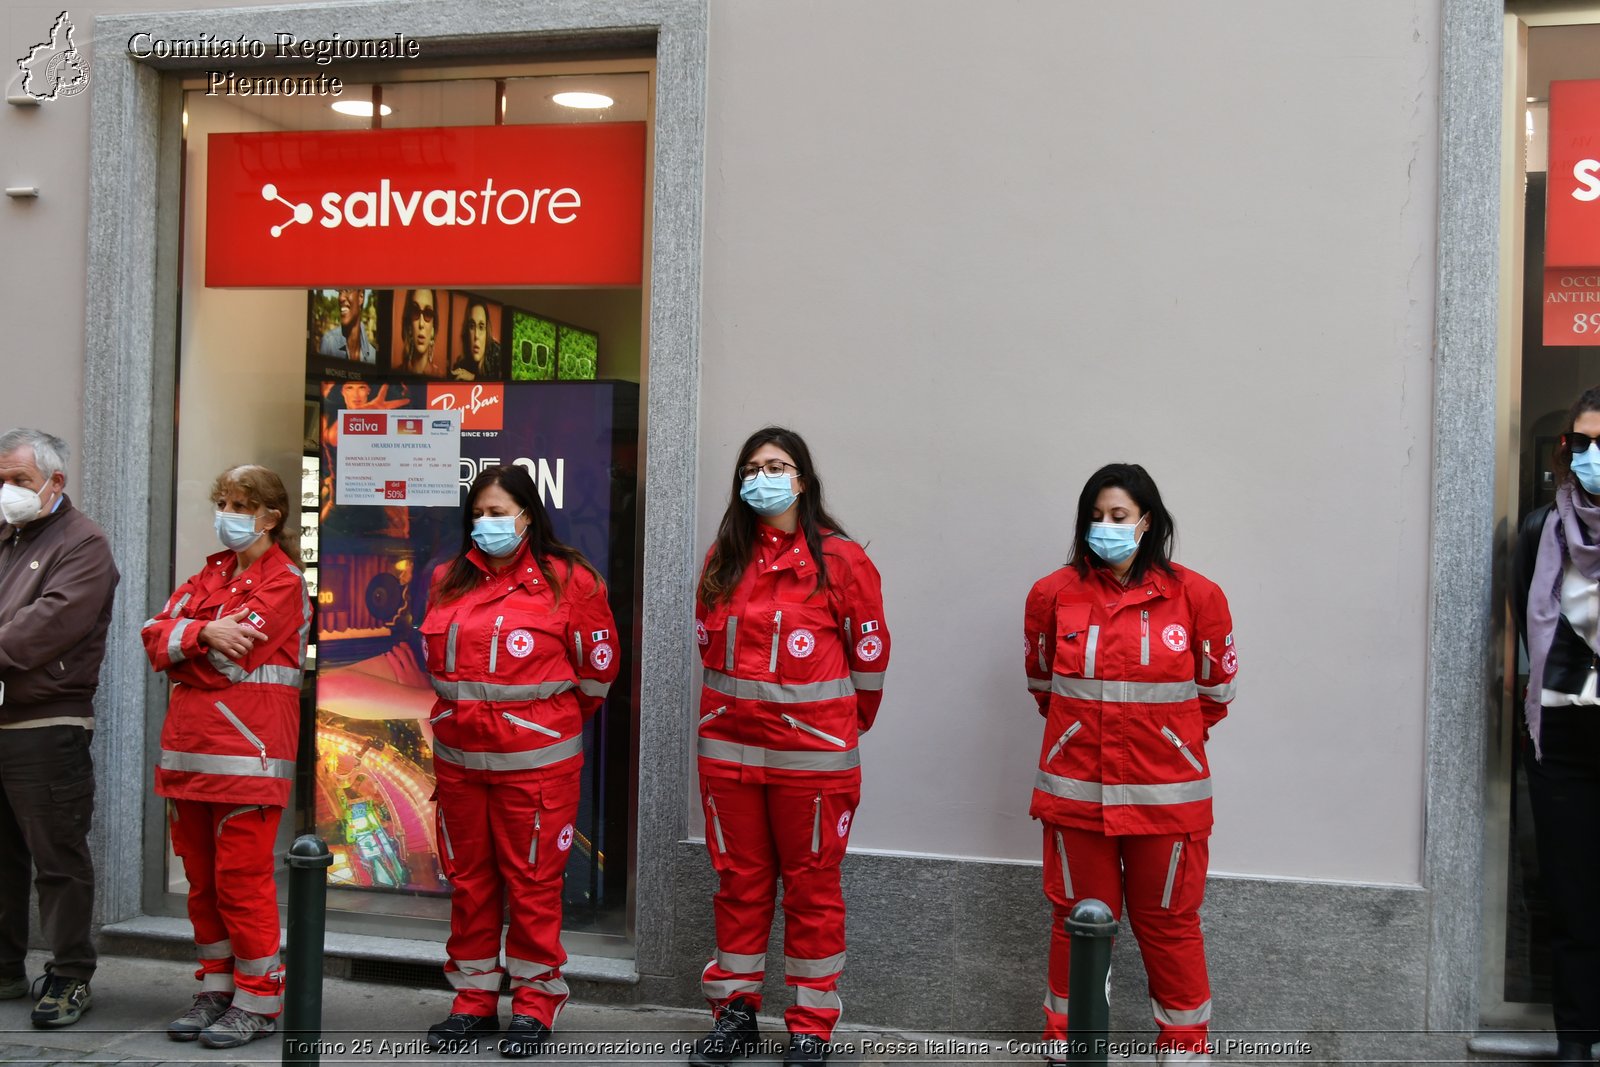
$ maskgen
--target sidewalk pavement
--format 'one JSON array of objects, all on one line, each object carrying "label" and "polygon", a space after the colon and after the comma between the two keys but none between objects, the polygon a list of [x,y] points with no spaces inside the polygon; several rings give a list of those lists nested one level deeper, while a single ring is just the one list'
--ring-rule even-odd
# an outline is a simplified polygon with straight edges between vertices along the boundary
[{"label": "sidewalk pavement", "polygon": [[[93,1006],[76,1025],[58,1029],[35,1029],[28,1018],[34,1002],[31,998],[0,1002],[0,1064],[121,1064],[203,1063],[215,1065],[280,1063],[284,1038],[280,1033],[235,1050],[213,1050],[168,1039],[165,1024],[185,1010],[198,986],[189,963],[103,955],[92,984]],[[476,1054],[457,1056],[429,1055],[420,1049],[427,1026],[448,1014],[450,992],[331,978],[324,978],[322,1038],[317,1050],[321,1064],[386,1063],[507,1063],[488,1039]],[[709,1027],[708,1014],[672,1009],[605,1006],[568,1002],[551,1043],[533,1064],[686,1064],[687,1047]],[[830,1065],[877,1067],[883,1064],[1042,1063],[1038,1055],[1013,1056],[989,1042],[952,1036],[920,1038],[890,1031],[839,1029]],[[781,1065],[785,1037],[781,1018],[761,1019],[765,1049],[739,1063],[757,1067]],[[35,952],[28,958],[30,977],[42,973],[45,956]],[[502,1023],[509,1022],[509,1005],[502,1004]]]}]

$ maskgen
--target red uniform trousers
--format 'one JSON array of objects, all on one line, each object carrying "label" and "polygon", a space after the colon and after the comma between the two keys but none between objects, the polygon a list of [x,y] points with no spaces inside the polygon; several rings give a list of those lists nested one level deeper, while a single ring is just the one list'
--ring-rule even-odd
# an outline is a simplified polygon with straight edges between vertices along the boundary
[{"label": "red uniform trousers", "polygon": [[202,991],[233,992],[233,1005],[257,1014],[276,1018],[282,1010],[283,967],[279,957],[280,931],[276,888],[274,844],[283,809],[279,807],[169,799],[169,821],[173,851],[181,858],[189,886],[187,903],[200,961],[195,977],[202,982]]},{"label": "red uniform trousers", "polygon": [[[503,973],[511,973],[512,1013],[529,1015],[552,1028],[570,993],[560,971],[567,959],[561,944],[563,876],[572,843],[580,793],[578,768],[545,777],[507,781],[504,774],[461,768],[436,760],[438,839],[444,870],[453,887],[445,975],[457,992],[450,1012],[495,1016]],[[510,919],[505,944],[506,967],[500,965],[502,915],[508,902]]]},{"label": "red uniform trousers", "polygon": [[758,1009],[780,873],[783,883],[785,983],[796,990],[796,1004],[785,1011],[787,1030],[829,1039],[843,1012],[836,986],[845,961],[845,910],[839,871],[859,797],[859,784],[838,793],[813,786],[750,783],[701,775],[708,852],[720,883],[713,899],[717,953],[702,972],[703,992],[715,1011],[736,997],[745,997]]},{"label": "red uniform trousers", "polygon": [[1210,990],[1198,910],[1203,899],[1209,852],[1207,836],[1183,833],[1117,836],[1045,822],[1044,827],[1044,887],[1053,907],[1045,1016],[1045,1040],[1066,1039],[1069,980],[1069,936],[1063,924],[1072,906],[1085,897],[1102,900],[1120,919],[1125,896],[1130,925],[1138,943],[1147,974],[1150,998],[1161,1047],[1205,1051],[1211,1010]]}]

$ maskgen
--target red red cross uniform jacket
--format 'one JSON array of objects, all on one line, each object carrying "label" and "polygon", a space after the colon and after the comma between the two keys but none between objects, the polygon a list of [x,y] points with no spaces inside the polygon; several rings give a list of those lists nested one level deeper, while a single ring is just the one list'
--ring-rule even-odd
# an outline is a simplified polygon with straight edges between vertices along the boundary
[{"label": "red red cross uniform jacket", "polygon": [[1219,587],[1199,574],[1175,564],[1173,576],[1154,574],[1144,583],[1126,590],[1097,570],[1084,577],[1066,566],[1036,583],[1027,598],[1025,625],[1027,682],[1046,720],[1030,814],[1051,823],[1118,835],[1206,831],[1212,826],[1211,785],[1204,747],[1210,727],[1223,718],[1233,695],[1237,663],[1228,604]]},{"label": "red red cross uniform jacket", "polygon": [[734,778],[744,782],[815,785],[826,790],[860,788],[858,733],[871,727],[879,707],[890,648],[878,572],[859,545],[832,533],[823,538],[829,589],[816,592],[815,563],[802,533],[785,534],[762,524],[753,556],[732,596],[713,608],[697,605],[696,634],[704,667],[699,716],[699,773],[704,777]]},{"label": "red red cross uniform jacket", "polygon": [[[207,558],[205,568],[178,587],[161,613],[144,624],[141,635],[153,669],[165,672],[174,684],[161,736],[161,753],[155,780],[157,793],[168,798],[284,807],[289,801],[297,751],[301,674],[310,624],[310,609],[301,572],[275,544],[249,567],[235,575],[236,554],[228,550]],[[200,643],[200,633],[206,622],[248,610],[247,622],[268,636],[238,662]]]},{"label": "red red cross uniform jacket", "polygon": [[[560,944],[562,879],[575,832],[585,722],[601,707],[619,670],[619,640],[603,583],[586,569],[555,560],[547,563],[562,585],[559,601],[525,545],[506,570],[494,571],[478,548],[466,557],[482,573],[477,587],[455,600],[432,604],[420,628],[426,642],[428,671],[437,699],[431,712],[440,856],[453,888],[446,975],[458,993],[452,1011],[494,1015],[503,971],[510,970],[514,1011],[553,1025],[569,993],[560,971],[566,958]],[[499,966],[502,894],[510,900],[510,927],[505,940],[506,969]]]},{"label": "red red cross uniform jacket", "polygon": [[[195,934],[202,990],[232,992],[235,1006],[273,1017],[281,1011],[282,972],[272,850],[278,823],[289,798],[297,751],[301,672],[309,634],[310,608],[300,571],[275,544],[247,568],[234,574],[238,556],[228,550],[207,558],[206,567],[180,586],[157,616],[146,622],[141,633],[152,668],[166,673],[174,684],[163,729],[155,783],[157,793],[168,798],[171,840],[189,881],[188,909]],[[246,622],[267,636],[237,662],[202,644],[199,636],[206,622],[247,610]]]},{"label": "red red cross uniform jacket", "polygon": [[839,536],[824,536],[828,586],[818,592],[815,563],[804,536],[760,526],[753,554],[732,597],[713,609],[698,608],[696,630],[704,665],[698,748],[708,850],[720,884],[713,900],[717,951],[702,973],[703,992],[716,1010],[740,996],[759,1008],[778,879],[783,881],[785,983],[797,990],[784,1018],[789,1031],[829,1038],[843,1008],[836,986],[845,961],[845,910],[839,872],[860,791],[859,733],[870,727],[878,710],[890,649],[878,573],[859,546]]}]

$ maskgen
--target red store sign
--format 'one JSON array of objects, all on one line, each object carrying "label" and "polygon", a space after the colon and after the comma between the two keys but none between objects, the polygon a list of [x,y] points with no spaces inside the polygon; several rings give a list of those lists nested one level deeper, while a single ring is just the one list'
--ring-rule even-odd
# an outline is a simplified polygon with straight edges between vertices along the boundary
[{"label": "red store sign", "polygon": [[1549,109],[1549,157],[1545,263],[1547,268],[1600,265],[1600,80],[1551,82]]},{"label": "red store sign", "polygon": [[446,286],[636,285],[641,283],[646,131],[642,122],[585,125],[505,126],[209,135],[207,165],[206,285],[216,287],[307,287],[346,284],[381,287],[426,284]]}]

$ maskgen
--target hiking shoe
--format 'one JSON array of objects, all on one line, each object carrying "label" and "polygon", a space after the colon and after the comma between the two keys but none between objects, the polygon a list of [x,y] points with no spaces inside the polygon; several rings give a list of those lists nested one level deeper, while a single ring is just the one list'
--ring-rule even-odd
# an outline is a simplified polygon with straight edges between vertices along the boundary
[{"label": "hiking shoe", "polygon": [[218,991],[208,991],[194,995],[192,1006],[181,1016],[169,1023],[166,1034],[175,1041],[194,1041],[200,1037],[201,1032],[218,1020],[227,1010],[231,1003],[231,994]]},{"label": "hiking shoe", "polygon": [[499,1029],[498,1016],[481,1016],[468,1013],[452,1012],[442,1021],[431,1026],[423,1048],[429,1052],[445,1052],[453,1054],[476,1054],[478,1047],[477,1039],[482,1036],[497,1033]]},{"label": "hiking shoe", "polygon": [[276,1030],[276,1019],[251,1012],[237,1006],[230,1006],[215,1021],[201,1030],[198,1036],[201,1045],[208,1048],[232,1048],[242,1046],[258,1038],[273,1034]]},{"label": "hiking shoe", "polygon": [[748,1055],[755,1051],[759,1038],[754,1009],[746,998],[739,997],[722,1007],[709,1034],[694,1043],[688,1063],[694,1067],[725,1067],[735,1057]]},{"label": "hiking shoe", "polygon": [[91,1006],[92,1000],[89,984],[86,980],[54,974],[47,970],[46,974],[35,980],[34,987],[43,986],[43,992],[30,1016],[33,1026],[37,1028],[53,1028],[69,1026],[77,1022]]},{"label": "hiking shoe", "polygon": [[785,1054],[784,1063],[785,1067],[810,1067],[823,1064],[828,1056],[828,1045],[824,1039],[814,1034],[799,1033],[791,1034]]},{"label": "hiking shoe", "polygon": [[549,1037],[551,1032],[550,1027],[532,1016],[523,1014],[514,1014],[505,1032],[505,1037],[498,1043],[501,1056],[509,1058],[523,1058],[536,1055]]},{"label": "hiking shoe", "polygon": [[0,1000],[20,999],[28,994],[30,983],[25,974],[14,978],[0,979]]}]

